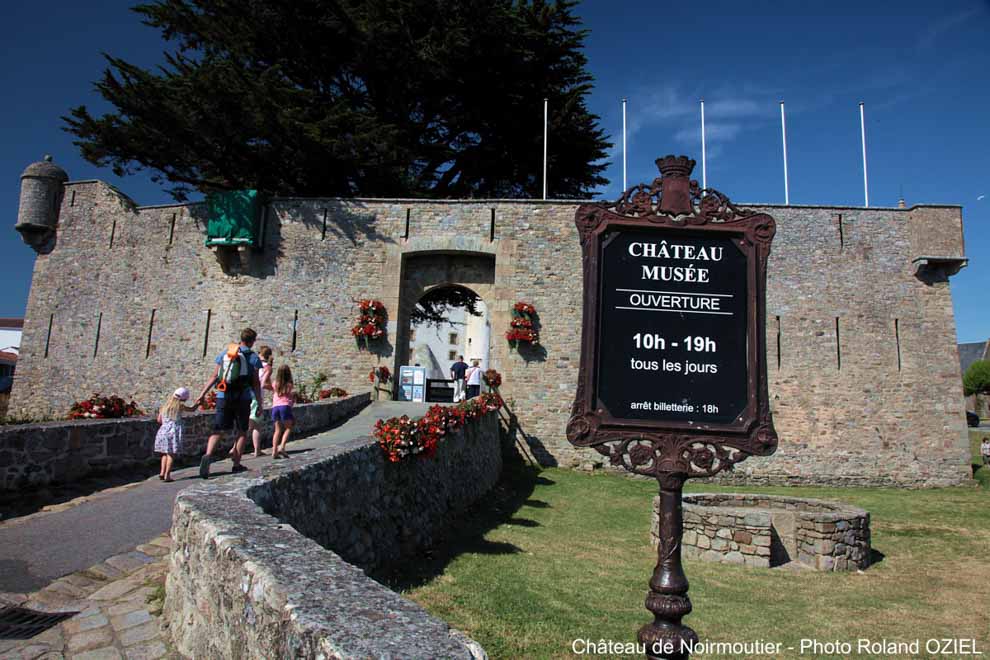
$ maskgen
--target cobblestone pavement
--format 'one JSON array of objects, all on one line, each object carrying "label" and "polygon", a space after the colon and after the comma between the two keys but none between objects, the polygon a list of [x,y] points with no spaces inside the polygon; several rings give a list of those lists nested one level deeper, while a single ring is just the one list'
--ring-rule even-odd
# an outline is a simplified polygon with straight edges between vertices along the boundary
[{"label": "cobblestone pavement", "polygon": [[172,543],[167,535],[161,535],[127,553],[116,555],[87,569],[60,578],[39,591],[29,594],[0,593],[0,607],[15,605],[43,612],[78,611],[77,615],[28,640],[0,640],[0,660],[47,660],[178,659],[182,657],[172,649],[161,627],[160,610],[167,564],[166,558]]}]

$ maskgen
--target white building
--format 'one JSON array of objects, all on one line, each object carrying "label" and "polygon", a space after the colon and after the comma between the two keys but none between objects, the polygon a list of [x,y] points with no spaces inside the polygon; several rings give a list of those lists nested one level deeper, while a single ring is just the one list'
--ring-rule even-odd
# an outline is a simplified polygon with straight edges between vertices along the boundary
[{"label": "white building", "polygon": [[23,318],[0,318],[0,393],[9,392],[12,385],[12,378],[14,373],[20,345],[23,326]]},{"label": "white building", "polygon": [[457,356],[462,355],[469,364],[475,359],[479,360],[482,368],[487,368],[491,334],[491,325],[484,302],[479,300],[477,306],[480,316],[469,315],[463,308],[448,309],[447,316],[449,321],[438,326],[426,323],[414,325],[411,330],[410,339],[410,352],[412,364],[418,364],[427,368],[427,377],[431,379],[449,379],[450,365],[457,361]]}]

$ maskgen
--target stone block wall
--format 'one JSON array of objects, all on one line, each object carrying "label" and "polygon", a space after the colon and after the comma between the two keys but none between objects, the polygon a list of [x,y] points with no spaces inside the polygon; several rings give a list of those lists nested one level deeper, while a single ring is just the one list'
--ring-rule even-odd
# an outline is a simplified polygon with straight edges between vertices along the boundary
[{"label": "stone block wall", "polygon": [[[717,562],[763,567],[777,566],[794,561],[820,571],[842,571],[864,569],[871,563],[870,514],[864,510],[842,503],[805,498],[732,493],[685,494],[683,501],[683,533],[682,550],[685,557]],[[659,525],[659,497],[655,497],[651,540],[654,546],[658,545]]]},{"label": "stone block wall", "polygon": [[330,457],[271,481],[268,488],[253,491],[248,494],[267,512],[292,525],[296,530],[339,555],[348,562],[369,570],[381,568],[432,544],[448,518],[464,510],[494,486],[501,471],[501,454],[498,442],[498,422],[495,414],[489,414],[480,423],[470,425],[457,435],[442,441],[443,449],[432,459],[393,463],[383,460],[378,445],[365,445],[358,449]]},{"label": "stone block wall", "polygon": [[[683,556],[717,562],[741,564],[758,567],[769,567],[771,563],[772,529],[770,511],[735,509],[719,509],[685,505],[683,514],[684,528],[682,547]],[[659,496],[654,501],[654,521],[651,530],[651,539],[655,547],[659,534],[658,512]]]},{"label": "stone block wall", "polygon": [[[103,183],[68,184],[54,252],[37,257],[11,405],[13,414],[61,415],[73,401],[97,389],[151,405],[180,384],[195,388],[209,376],[213,358],[246,326],[254,327],[301,381],[324,372],[328,383],[354,392],[369,389],[368,372],[381,364],[395,372],[408,352],[408,315],[418,296],[433,286],[461,284],[482,295],[492,321],[490,364],[504,374],[503,394],[516,424],[512,430],[544,464],[602,466],[599,454],[571,447],[563,435],[578,380],[581,313],[581,251],[573,220],[577,202],[490,200],[275,199],[265,211],[264,250],[217,255],[204,247],[205,223],[202,205],[141,208]],[[911,259],[924,255],[963,257],[960,207],[922,206],[905,209],[744,205],[775,217],[779,226],[768,266],[767,336],[770,397],[781,442],[776,456],[749,460],[724,479],[755,483],[917,486],[942,486],[966,482],[970,474],[951,296],[947,276],[916,277]],[[382,299],[389,313],[388,338],[365,351],[350,334],[358,298]],[[534,303],[541,326],[541,347],[513,349],[503,339],[515,301]]]},{"label": "stone block wall", "polygon": [[[143,417],[103,420],[80,420],[4,426],[0,428],[0,491],[12,491],[27,487],[37,487],[52,483],[67,483],[89,475],[129,468],[155,462],[154,441],[159,426],[154,418]],[[293,411],[296,419],[295,437],[325,430],[338,420],[347,418],[369,402],[370,394],[364,393],[340,399],[328,400],[296,406]],[[185,423],[184,448],[187,455],[194,456],[202,453],[212,429],[214,412],[187,413]],[[262,434],[270,438],[273,431],[271,420],[267,420],[262,427]],[[222,452],[232,445],[233,437],[228,432]]]},{"label": "stone block wall", "polygon": [[429,544],[451,514],[470,505],[495,483],[502,465],[497,416],[492,413],[442,440],[435,458],[388,464],[372,438],[359,438],[266,467],[261,474],[196,485],[181,492],[175,503],[172,531],[173,545],[163,613],[178,651],[189,657],[262,658],[473,658],[483,653],[477,644],[364,574],[362,568],[374,568],[408,555]]}]

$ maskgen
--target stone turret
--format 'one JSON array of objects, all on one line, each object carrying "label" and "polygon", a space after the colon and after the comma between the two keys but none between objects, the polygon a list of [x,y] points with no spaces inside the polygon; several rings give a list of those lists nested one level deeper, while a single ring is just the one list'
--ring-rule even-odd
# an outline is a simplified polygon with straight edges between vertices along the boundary
[{"label": "stone turret", "polygon": [[29,165],[21,175],[21,189],[18,216],[15,228],[21,235],[24,241],[39,253],[49,251],[54,242],[64,190],[68,176],[63,169],[53,163],[51,155],[46,155],[43,160]]}]

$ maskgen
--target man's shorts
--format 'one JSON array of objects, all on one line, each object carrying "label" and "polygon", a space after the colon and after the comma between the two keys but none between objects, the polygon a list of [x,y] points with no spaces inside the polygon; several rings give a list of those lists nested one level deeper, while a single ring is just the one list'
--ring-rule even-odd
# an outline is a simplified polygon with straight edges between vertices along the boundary
[{"label": "man's shorts", "polygon": [[247,432],[251,409],[251,399],[237,399],[228,403],[226,398],[221,399],[217,398],[213,428],[214,431],[222,431],[233,430],[242,433]]}]

